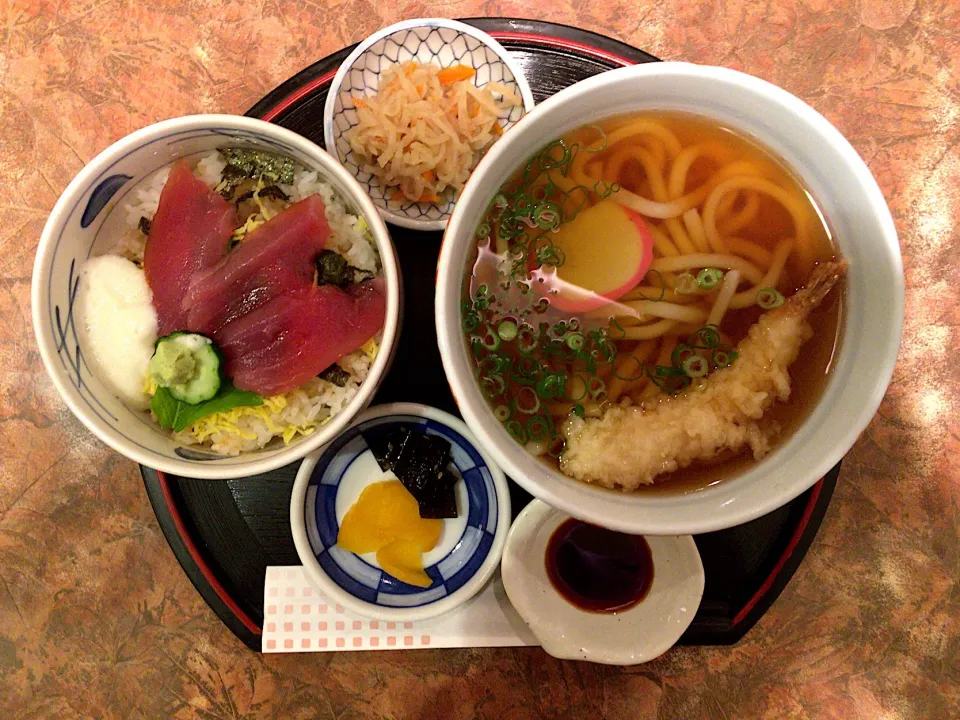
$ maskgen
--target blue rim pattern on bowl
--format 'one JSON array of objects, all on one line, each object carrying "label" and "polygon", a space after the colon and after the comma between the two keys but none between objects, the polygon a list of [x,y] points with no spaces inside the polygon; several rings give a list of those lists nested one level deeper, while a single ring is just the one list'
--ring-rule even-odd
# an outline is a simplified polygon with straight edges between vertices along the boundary
[{"label": "blue rim pattern on bowl", "polygon": [[[304,521],[311,550],[329,579],[348,594],[364,602],[386,608],[415,608],[430,604],[450,595],[462,587],[478,572],[490,553],[498,527],[499,505],[496,487],[487,463],[463,435],[441,422],[413,415],[395,415],[374,418],[352,426],[325,449],[312,471],[304,499]],[[438,435],[450,441],[452,464],[467,490],[466,526],[461,536],[447,555],[424,570],[434,583],[428,588],[419,588],[396,580],[359,556],[336,547],[339,526],[336,515],[336,497],[340,483],[350,466],[369,450],[371,439],[392,431],[401,426],[414,427],[428,434]]]},{"label": "blue rim pattern on bowl", "polygon": [[352,100],[354,95],[366,95],[377,91],[380,74],[396,64],[411,60],[434,63],[442,67],[458,64],[467,64],[477,71],[474,81],[479,88],[490,82],[500,82],[520,96],[523,105],[512,109],[501,118],[501,125],[506,131],[534,106],[532,93],[519,67],[511,59],[503,47],[487,34],[463,23],[442,19],[425,19],[402,22],[378,32],[359,45],[339,69],[331,85],[324,111],[324,131],[326,147],[354,176],[364,188],[386,221],[413,229],[442,230],[456,202],[448,197],[441,204],[391,200],[375,176],[363,169],[363,163],[350,148],[344,134],[359,122]]},{"label": "blue rim pattern on bowl", "polygon": [[[131,186],[132,176],[112,171],[134,154],[141,153],[148,146],[163,142],[168,145],[206,137],[213,135],[223,137],[232,143],[258,147],[265,147],[288,154],[294,152],[291,147],[275,139],[251,131],[228,128],[208,128],[201,130],[184,130],[166,134],[134,147],[111,163],[89,185],[92,189],[70,208],[67,220],[56,239],[48,273],[48,304],[50,329],[56,341],[56,351],[70,381],[80,397],[93,413],[125,439],[150,454],[169,459],[179,459],[183,457],[177,448],[174,455],[163,454],[146,447],[123,432],[118,418],[109,411],[90,390],[84,378],[92,373],[81,350],[74,310],[79,282],[79,267],[90,255],[99,238],[101,229],[112,212],[120,207],[127,194],[150,178],[154,172],[170,163],[159,159],[156,166]],[[52,281],[54,270],[63,259],[58,257],[62,239],[65,233],[74,231],[74,222],[82,230],[89,229],[108,207],[99,225],[95,230],[85,256],[69,258],[68,283],[59,289],[63,296],[53,298],[55,285]],[[220,456],[210,455],[188,459],[220,459]]]}]

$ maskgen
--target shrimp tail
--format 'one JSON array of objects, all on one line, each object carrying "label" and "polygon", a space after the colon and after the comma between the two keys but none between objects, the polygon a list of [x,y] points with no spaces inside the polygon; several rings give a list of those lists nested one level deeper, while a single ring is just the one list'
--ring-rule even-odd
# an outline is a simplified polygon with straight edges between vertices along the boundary
[{"label": "shrimp tail", "polygon": [[792,295],[780,310],[785,313],[796,313],[805,318],[820,304],[833,288],[846,274],[849,265],[846,261],[832,262],[822,262],[813,269],[805,286]]}]

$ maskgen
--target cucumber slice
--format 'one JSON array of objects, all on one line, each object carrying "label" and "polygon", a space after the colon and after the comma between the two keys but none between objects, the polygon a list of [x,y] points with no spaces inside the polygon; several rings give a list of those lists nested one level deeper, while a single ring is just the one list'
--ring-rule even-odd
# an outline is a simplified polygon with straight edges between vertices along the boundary
[{"label": "cucumber slice", "polygon": [[155,352],[150,362],[150,372],[153,380],[158,386],[166,388],[175,399],[190,404],[197,404],[213,398],[221,387],[220,357],[215,346],[211,340],[203,335],[180,332],[176,332],[157,341]]}]

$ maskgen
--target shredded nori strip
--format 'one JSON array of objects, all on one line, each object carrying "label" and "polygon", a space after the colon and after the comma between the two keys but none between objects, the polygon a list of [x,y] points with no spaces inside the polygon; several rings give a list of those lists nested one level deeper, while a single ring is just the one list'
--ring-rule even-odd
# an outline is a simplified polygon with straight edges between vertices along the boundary
[{"label": "shredded nori strip", "polygon": [[295,165],[293,159],[272,153],[258,150],[235,148],[229,148],[220,150],[227,163],[227,168],[241,173],[249,178],[283,184],[293,184]]},{"label": "shredded nori strip", "polygon": [[138,223],[138,229],[143,235],[148,236],[151,228],[152,222],[147,217],[141,216]]},{"label": "shredded nori strip", "polygon": [[457,517],[455,488],[458,478],[448,467],[450,460],[450,443],[441,437],[411,430],[403,427],[382,438],[366,438],[379,465],[384,472],[392,471],[417,500],[421,517],[435,519]]},{"label": "shredded nori strip", "polygon": [[350,379],[350,374],[344,370],[338,365],[334,363],[319,374],[318,377],[340,387],[345,387]]},{"label": "shredded nori strip", "polygon": [[344,257],[331,250],[323,250],[316,256],[317,282],[319,286],[330,284],[342,288],[352,283],[353,279],[353,270]]},{"label": "shredded nori strip", "polygon": [[[289,201],[289,197],[278,185],[270,185],[256,192],[260,198],[272,198],[284,201]],[[239,196],[232,201],[237,205],[247,200],[252,199],[254,195],[254,191],[249,191]]]}]

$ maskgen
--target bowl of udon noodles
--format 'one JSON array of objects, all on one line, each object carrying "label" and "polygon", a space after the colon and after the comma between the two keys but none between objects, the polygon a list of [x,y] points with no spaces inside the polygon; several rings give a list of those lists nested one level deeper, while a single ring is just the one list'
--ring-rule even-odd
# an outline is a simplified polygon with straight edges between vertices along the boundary
[{"label": "bowl of udon noodles", "polygon": [[443,364],[461,413],[476,436],[512,478],[535,496],[583,520],[627,532],[658,534],[701,533],[738,525],[777,509],[814,485],[849,450],[875,413],[890,380],[899,347],[904,307],[904,281],[896,231],[881,191],[857,152],[823,116],[788,92],[739,71],[681,63],[654,63],[611,71],[577,84],[541,104],[488,152],[467,183],[445,233],[438,269],[436,325]]}]

